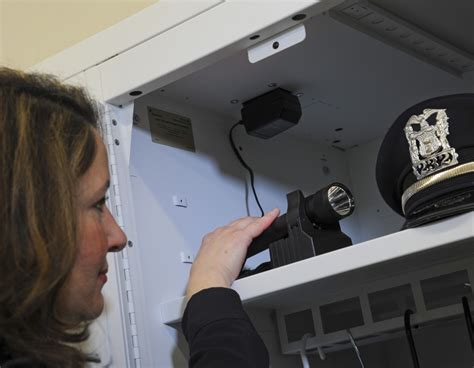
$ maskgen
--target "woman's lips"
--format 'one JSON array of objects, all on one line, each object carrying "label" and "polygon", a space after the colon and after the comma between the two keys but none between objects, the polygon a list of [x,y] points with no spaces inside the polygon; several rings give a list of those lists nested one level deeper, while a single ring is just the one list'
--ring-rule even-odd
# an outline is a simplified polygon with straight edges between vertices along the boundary
[{"label": "woman's lips", "polygon": [[100,272],[98,277],[101,282],[105,284],[106,283],[108,279],[106,273],[107,272]]},{"label": "woman's lips", "polygon": [[106,283],[108,278],[107,277],[108,267],[106,267],[100,271],[98,275],[99,280],[103,282],[104,283]]}]

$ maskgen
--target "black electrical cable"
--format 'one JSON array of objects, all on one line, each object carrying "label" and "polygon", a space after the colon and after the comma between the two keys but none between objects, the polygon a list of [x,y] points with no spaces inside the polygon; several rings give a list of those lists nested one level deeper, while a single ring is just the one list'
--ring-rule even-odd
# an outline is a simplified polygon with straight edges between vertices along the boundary
[{"label": "black electrical cable", "polygon": [[233,130],[239,125],[243,125],[242,121],[240,121],[235,124],[232,127],[229,132],[229,140],[232,148],[239,161],[245,169],[247,169],[250,175],[250,181],[255,200],[261,212],[261,216],[264,216],[264,212],[262,207],[260,203],[255,189],[254,180],[254,175],[253,171],[245,162],[241,156],[237,148],[236,147],[233,137]]},{"label": "black electrical cable", "polygon": [[409,309],[405,311],[404,318],[405,331],[406,335],[409,345],[414,368],[418,368],[420,367],[419,363],[416,349],[414,341],[412,334],[410,319],[411,314],[413,314],[412,310]]},{"label": "black electrical cable", "polygon": [[467,297],[462,297],[462,301],[464,313],[466,324],[468,331],[469,336],[472,350],[474,351],[474,327],[471,313],[468,300]]},{"label": "black electrical cable", "polygon": [[348,329],[346,330],[349,336],[351,344],[354,349],[360,364],[362,368],[365,368],[365,366],[360,353],[359,349],[353,336],[350,330],[351,329]]}]

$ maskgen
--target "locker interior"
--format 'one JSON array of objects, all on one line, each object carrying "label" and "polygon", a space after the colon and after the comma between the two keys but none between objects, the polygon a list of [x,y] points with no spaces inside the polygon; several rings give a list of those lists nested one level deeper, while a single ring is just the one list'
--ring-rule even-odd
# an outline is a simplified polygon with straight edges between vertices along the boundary
[{"label": "locker interior", "polygon": [[[468,65],[462,74],[414,52],[406,52],[380,36],[375,36],[342,22],[339,8],[302,20],[307,34],[304,41],[253,64],[248,61],[247,50],[242,50],[207,67],[136,99],[134,103],[130,164],[130,177],[137,234],[137,254],[140,261],[143,296],[142,307],[149,319],[145,328],[154,366],[186,367],[186,346],[177,326],[166,326],[160,320],[160,304],[183,295],[190,265],[181,261],[180,253],[195,255],[204,234],[238,217],[259,214],[248,184],[248,177],[231,150],[228,138],[229,128],[239,120],[241,103],[279,86],[297,95],[303,109],[302,119],[297,126],[269,140],[263,140],[247,135],[242,127],[236,129],[235,138],[243,157],[255,172],[257,192],[265,211],[277,207],[286,213],[286,193],[299,189],[308,195],[332,182],[341,182],[352,190],[356,203],[355,214],[342,221],[342,230],[352,238],[354,245],[400,231],[403,220],[382,201],[375,180],[375,160],[384,134],[399,114],[412,105],[427,98],[449,94],[474,92],[473,65]],[[472,300],[472,268],[466,258],[466,244],[461,244],[463,251],[457,254],[455,245],[445,262],[435,258],[411,267],[412,274],[404,278],[392,266],[387,273],[362,270],[365,289],[374,321],[384,321],[399,318],[401,309],[415,304],[411,284],[418,275],[426,305],[433,309],[454,305],[453,299],[467,294]],[[334,333],[365,324],[358,291],[350,295],[355,283],[343,275],[310,297],[318,306],[304,304],[285,309],[286,301],[282,301],[282,312],[269,308],[250,309],[249,313],[268,347],[273,367],[298,367],[301,363],[297,354],[283,354],[277,321],[280,317],[289,326],[283,335],[289,343],[297,343],[303,332],[313,333],[314,311],[318,308],[324,333]],[[371,3],[409,24],[467,54],[474,54],[471,19],[474,15],[474,3],[462,0],[455,6],[446,2],[377,0]],[[469,343],[463,320],[455,312],[453,318],[441,318],[421,327],[414,333],[422,366],[458,368],[472,366]],[[366,367],[410,367],[409,347],[399,328],[394,328],[388,333],[371,336],[360,346]],[[177,148],[153,142],[150,124],[151,109],[159,109],[191,120],[195,151]],[[327,359],[322,361],[313,348],[310,360],[313,367],[360,367],[346,336],[327,348]],[[268,252],[249,259],[248,266],[253,267],[269,259]],[[173,196],[186,200],[187,206],[175,206]]]}]

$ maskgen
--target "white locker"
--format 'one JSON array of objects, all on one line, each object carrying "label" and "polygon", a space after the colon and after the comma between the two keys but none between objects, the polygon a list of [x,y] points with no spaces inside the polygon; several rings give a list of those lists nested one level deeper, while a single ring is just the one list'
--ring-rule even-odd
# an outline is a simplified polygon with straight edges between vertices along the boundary
[{"label": "white locker", "polygon": [[[298,125],[267,141],[247,135],[241,126],[234,134],[242,155],[255,172],[256,191],[265,210],[277,207],[286,213],[286,194],[299,188],[307,195],[335,181],[351,188],[357,204],[354,214],[341,222],[342,230],[352,238],[354,245],[236,281],[234,285],[269,350],[272,368],[300,367],[301,335],[311,333],[306,342],[311,368],[361,367],[351,344],[347,328],[358,343],[365,367],[403,368],[412,366],[400,309],[411,307],[413,331],[421,367],[440,368],[472,368],[474,361],[463,316],[460,295],[473,299],[474,265],[474,212],[467,213],[414,229],[399,231],[404,221],[385,204],[375,183],[375,162],[382,137],[401,112],[424,99],[449,94],[474,92],[474,5],[473,1],[385,0],[356,1],[328,0],[269,1],[218,0],[198,1],[160,0],[156,5],[36,66],[35,70],[57,73],[65,80],[87,86],[104,107],[105,140],[109,149],[112,179],[110,207],[129,238],[128,248],[109,259],[115,274],[105,289],[107,305],[100,331],[108,333],[109,342],[101,347],[105,367],[187,367],[187,345],[178,327],[184,308],[184,292],[192,258],[206,233],[238,217],[259,214],[249,188],[247,175],[232,151],[228,138],[229,128],[239,120],[242,103],[280,86],[298,96],[304,112]],[[186,132],[187,143],[160,144],[160,122],[156,114],[169,115],[193,127]],[[252,268],[269,259],[268,251],[249,259],[248,264]]]}]

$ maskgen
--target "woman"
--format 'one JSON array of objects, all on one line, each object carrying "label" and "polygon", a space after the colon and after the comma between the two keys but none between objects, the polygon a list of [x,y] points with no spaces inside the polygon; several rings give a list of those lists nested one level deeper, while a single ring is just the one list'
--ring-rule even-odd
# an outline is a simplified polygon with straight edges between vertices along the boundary
[{"label": "woman", "polygon": [[[25,73],[0,68],[0,358],[0,367],[81,367],[92,359],[78,349],[74,344],[88,339],[87,324],[101,314],[103,307],[102,288],[107,279],[106,253],[122,250],[127,240],[105,205],[109,176],[106,149],[100,137],[99,119],[93,103],[82,89],[63,85],[52,77]],[[248,246],[279,214],[276,209],[262,218],[244,218],[218,229],[204,237],[201,248],[192,268],[187,290],[189,301],[183,321],[183,329],[190,345],[190,367],[268,367],[268,353],[242,308],[238,295],[228,288],[238,275]]]}]

